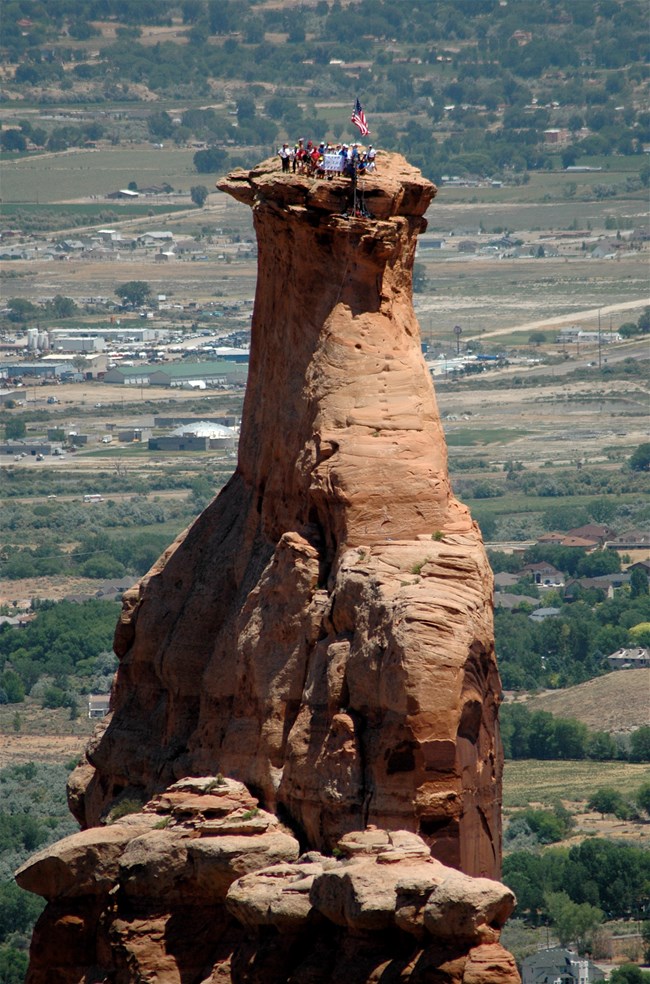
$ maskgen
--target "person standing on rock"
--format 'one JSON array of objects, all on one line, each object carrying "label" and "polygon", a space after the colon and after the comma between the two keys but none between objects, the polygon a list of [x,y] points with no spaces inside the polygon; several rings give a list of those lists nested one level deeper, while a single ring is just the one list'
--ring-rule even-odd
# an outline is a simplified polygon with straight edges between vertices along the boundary
[{"label": "person standing on rock", "polygon": [[279,149],[278,154],[281,160],[282,166],[282,173],[289,172],[289,166],[291,153],[287,144],[288,143],[283,143],[281,148]]}]

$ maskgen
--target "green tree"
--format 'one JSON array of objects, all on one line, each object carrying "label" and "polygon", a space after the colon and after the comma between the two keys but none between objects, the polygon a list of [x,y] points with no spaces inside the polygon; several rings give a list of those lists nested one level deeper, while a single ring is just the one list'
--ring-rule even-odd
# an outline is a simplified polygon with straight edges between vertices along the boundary
[{"label": "green tree", "polygon": [[649,585],[648,576],[645,571],[640,568],[635,568],[630,575],[630,589],[631,597],[634,598],[644,597],[648,595],[649,591]]},{"label": "green tree", "polygon": [[122,299],[124,304],[133,307],[140,307],[144,305],[150,297],[151,293],[150,287],[146,282],[138,281],[130,281],[118,286],[115,290],[115,294]]},{"label": "green tree", "polygon": [[646,471],[650,469],[650,442],[648,442],[638,446],[629,459],[628,462],[629,467],[634,471]]},{"label": "green tree", "polygon": [[22,681],[16,672],[11,669],[7,669],[0,677],[0,686],[4,691],[7,697],[7,702],[11,704],[20,703],[24,701],[25,697],[25,690]]},{"label": "green tree", "polygon": [[[569,146],[562,152],[561,157],[562,165],[564,169],[575,165],[578,155],[578,149],[574,146]],[[579,130],[582,125],[582,119],[575,128]]]},{"label": "green tree", "polygon": [[607,574],[619,572],[621,568],[620,557],[618,553],[613,550],[601,549],[585,555],[579,562],[576,569],[577,576],[582,577],[596,577]]},{"label": "green tree", "polygon": [[594,732],[589,737],[587,743],[587,757],[592,760],[601,761],[612,760],[617,757],[617,747],[611,736],[605,732]]},{"label": "green tree", "polygon": [[208,188],[203,185],[196,186],[191,186],[190,193],[191,199],[193,203],[200,207],[204,205],[209,193]]},{"label": "green tree", "polygon": [[245,95],[239,98],[237,104],[237,114],[239,122],[250,122],[256,118],[256,111],[255,102],[252,97]]},{"label": "green tree", "polygon": [[644,958],[646,963],[650,963],[650,920],[644,920],[641,931],[645,949]]},{"label": "green tree", "polygon": [[550,892],[544,895],[545,907],[549,917],[554,926],[560,942],[564,946],[571,942],[576,942],[580,948],[584,945],[587,935],[602,922],[604,915],[601,910],[587,903],[574,903],[566,892]]},{"label": "green tree", "polygon": [[0,981],[4,984],[24,984],[26,977],[28,966],[28,956],[26,952],[18,949],[10,944],[0,944]]},{"label": "green tree", "polygon": [[626,964],[613,970],[609,979],[610,984],[649,984],[650,980],[650,974],[641,970],[641,968],[634,964]]},{"label": "green tree", "polygon": [[558,842],[565,837],[573,825],[573,820],[569,812],[561,808],[554,811],[528,809],[521,814],[521,818],[535,835],[540,844],[549,844]]},{"label": "green tree", "polygon": [[172,120],[168,112],[163,111],[151,113],[147,121],[148,128],[151,135],[158,138],[163,139],[169,138],[172,134],[174,129]]},{"label": "green tree", "polygon": [[[11,881],[0,883],[0,941],[4,941],[12,933],[22,934],[28,932],[45,905],[43,900],[21,889]],[[0,980],[4,983],[4,979],[0,974]]]},{"label": "green tree", "polygon": [[35,318],[41,314],[41,309],[36,305],[29,301],[22,298],[12,298],[7,301],[7,308],[10,310],[7,316],[9,320],[15,323],[22,323]]},{"label": "green tree", "polygon": [[[643,784],[636,793],[635,800],[637,806],[643,811],[650,815],[650,782]],[[650,925],[649,930],[650,932]]]},{"label": "green tree", "polygon": [[74,316],[77,311],[77,306],[73,299],[60,295],[56,295],[52,300],[47,303],[46,308],[47,313],[52,315],[57,318],[66,319]]},{"label": "green tree", "polygon": [[632,762],[650,762],[650,726],[645,726],[637,729],[632,733],[630,740],[630,750],[629,757]]},{"label": "green tree", "polygon": [[197,151],[193,157],[193,163],[197,172],[202,174],[207,173],[220,173],[225,168],[228,157],[227,152],[217,147],[212,147],[205,150]]},{"label": "green tree", "polygon": [[618,332],[622,337],[627,338],[631,337],[638,334],[638,327],[636,322],[625,322],[618,327]]},{"label": "green tree", "polygon": [[3,151],[16,152],[26,151],[27,143],[25,136],[19,129],[12,128],[3,131],[0,135],[0,146]]},{"label": "green tree", "polygon": [[647,188],[650,184],[650,161],[645,161],[642,165],[639,172],[639,176],[643,186]]},{"label": "green tree", "polygon": [[26,424],[21,418],[14,418],[7,421],[4,426],[5,434],[5,438],[8,440],[19,440],[25,437],[26,433]]},{"label": "green tree", "polygon": [[610,787],[602,787],[592,794],[587,803],[588,809],[600,813],[603,819],[608,814],[615,815],[622,805],[624,801],[622,795],[616,790]]}]

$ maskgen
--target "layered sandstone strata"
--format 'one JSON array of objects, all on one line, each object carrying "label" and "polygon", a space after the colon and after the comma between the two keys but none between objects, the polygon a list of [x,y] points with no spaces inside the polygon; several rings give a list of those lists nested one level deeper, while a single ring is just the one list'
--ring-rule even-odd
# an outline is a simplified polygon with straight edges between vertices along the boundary
[{"label": "layered sandstone strata", "polygon": [[245,782],[268,810],[279,811],[314,849],[331,849],[342,835],[370,824],[419,832],[437,857],[471,874],[493,876],[499,872],[501,760],[497,727],[499,684],[493,649],[491,576],[478,529],[449,488],[445,441],[412,305],[411,280],[416,239],[436,188],[400,156],[385,154],[360,189],[373,219],[349,217],[350,182],[280,174],[275,160],[229,176],[219,187],[252,207],[259,246],[259,272],[253,319],[251,357],[237,468],[228,485],[125,599],[115,645],[120,661],[108,728],[93,744],[71,787],[71,806],[83,825],[96,824],[117,795],[149,794],[183,776],[216,770]]}]

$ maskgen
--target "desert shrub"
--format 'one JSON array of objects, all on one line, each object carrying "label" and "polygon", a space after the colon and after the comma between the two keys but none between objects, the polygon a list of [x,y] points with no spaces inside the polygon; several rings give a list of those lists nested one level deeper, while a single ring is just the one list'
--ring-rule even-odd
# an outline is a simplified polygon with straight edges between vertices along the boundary
[{"label": "desert shrub", "polygon": [[140,812],[143,805],[143,800],[130,797],[126,797],[121,800],[110,810],[108,822],[113,823],[126,816]]}]

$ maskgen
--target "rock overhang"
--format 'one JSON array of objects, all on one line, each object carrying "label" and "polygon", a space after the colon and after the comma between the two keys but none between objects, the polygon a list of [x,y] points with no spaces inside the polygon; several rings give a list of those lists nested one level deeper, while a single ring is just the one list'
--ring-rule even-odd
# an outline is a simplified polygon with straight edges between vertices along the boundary
[{"label": "rock overhang", "polygon": [[[337,174],[330,178],[282,172],[276,158],[269,158],[250,170],[236,169],[217,182],[217,188],[253,208],[264,204],[284,209],[299,208],[325,215],[339,216],[348,209],[353,191],[353,183],[349,177]],[[358,221],[386,220],[393,217],[422,218],[437,192],[436,186],[422,175],[421,171],[411,165],[400,155],[380,151],[377,156],[377,169],[357,179],[357,195],[363,198],[370,214],[370,219]]]}]

